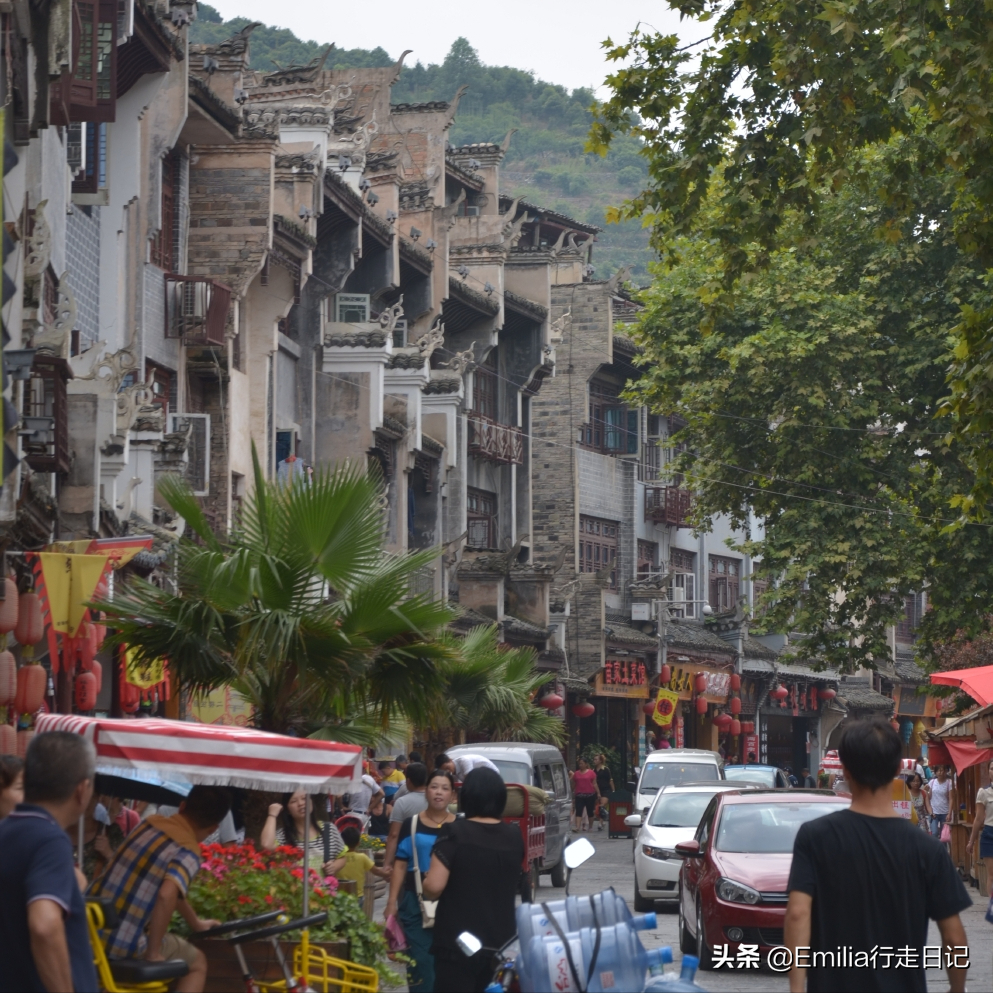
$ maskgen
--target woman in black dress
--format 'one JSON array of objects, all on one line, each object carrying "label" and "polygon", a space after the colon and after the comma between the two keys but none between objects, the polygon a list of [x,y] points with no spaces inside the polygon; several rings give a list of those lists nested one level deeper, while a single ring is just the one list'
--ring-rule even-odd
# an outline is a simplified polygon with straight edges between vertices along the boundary
[{"label": "woman in black dress", "polygon": [[[439,900],[434,931],[435,993],[461,993],[465,991],[483,991],[491,979],[495,965],[491,949],[498,949],[516,933],[515,902],[519,891],[524,849],[519,827],[501,820],[508,792],[499,774],[487,768],[476,768],[465,777],[460,798],[465,817],[444,826],[433,849],[430,868],[423,884],[424,897]],[[480,940],[485,949],[469,959],[459,949],[455,939],[467,930]]]}]

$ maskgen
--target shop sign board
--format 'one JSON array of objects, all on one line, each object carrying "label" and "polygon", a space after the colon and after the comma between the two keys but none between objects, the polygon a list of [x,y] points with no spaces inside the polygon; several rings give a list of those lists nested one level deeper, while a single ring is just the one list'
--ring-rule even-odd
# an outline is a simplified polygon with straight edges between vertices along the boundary
[{"label": "shop sign board", "polygon": [[684,718],[678,715],[675,719],[676,743],[675,747],[680,748],[684,748],[685,739]]},{"label": "shop sign board", "polygon": [[939,712],[937,708],[938,699],[926,694],[918,694],[915,687],[901,685],[894,688],[897,703],[896,710],[897,715],[912,717],[935,717]]},{"label": "shop sign board", "polygon": [[704,696],[710,703],[725,703],[730,687],[730,672],[712,667],[708,664],[691,662],[672,666],[672,675],[668,688],[677,693],[680,699],[685,700],[692,699],[695,694],[695,676],[701,672],[706,676],[707,684]]},{"label": "shop sign board", "polygon": [[747,758],[750,753],[756,755],[756,761],[758,761],[759,753],[758,743],[759,739],[757,734],[754,733],[743,736],[743,741],[741,758],[743,763],[747,763]]},{"label": "shop sign board", "polygon": [[608,659],[602,672],[596,675],[594,693],[599,696],[639,699],[648,699],[650,695],[649,682],[646,663],[635,659]]}]

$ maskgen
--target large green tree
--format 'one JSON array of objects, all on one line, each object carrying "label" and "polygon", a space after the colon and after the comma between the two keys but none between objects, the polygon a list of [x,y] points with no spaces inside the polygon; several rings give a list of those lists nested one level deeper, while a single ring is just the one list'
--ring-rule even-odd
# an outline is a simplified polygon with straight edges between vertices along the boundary
[{"label": "large green tree", "polygon": [[721,222],[728,193],[719,167],[695,228],[671,243],[670,264],[658,264],[637,334],[645,348],[644,375],[634,392],[657,411],[678,415],[687,422],[677,438],[688,445],[679,462],[697,494],[696,517],[704,527],[710,515],[724,513],[752,534],[743,547],[762,560],[755,577],[771,581],[761,621],[772,629],[806,632],[798,650],[848,669],[888,654],[885,629],[902,613],[904,594],[927,587],[932,608],[923,624],[927,642],[980,631],[988,624],[993,586],[993,531],[985,524],[956,525],[948,500],[969,483],[969,473],[933,419],[946,391],[945,376],[961,307],[987,307],[991,299],[981,266],[956,243],[951,193],[940,177],[918,177],[907,205],[895,204],[888,194],[889,177],[899,161],[914,170],[914,141],[895,139],[862,153],[857,168],[863,178],[821,197],[816,226],[799,209],[784,212],[776,247],[744,244],[749,257],[763,252],[762,265],[752,265],[731,293],[724,293],[725,247],[709,235]]},{"label": "large green tree", "polygon": [[136,579],[99,606],[107,613],[114,641],[136,647],[148,658],[166,658],[182,685],[196,692],[230,684],[253,703],[259,727],[269,730],[307,734],[329,729],[335,738],[361,737],[396,715],[415,720],[428,719],[444,686],[443,668],[453,655],[452,645],[441,636],[454,614],[445,603],[410,593],[410,576],[435,558],[434,550],[406,555],[388,554],[380,482],[360,468],[319,470],[310,481],[291,484],[265,480],[255,458],[254,492],[245,500],[237,527],[226,537],[214,534],[195,496],[181,480],[169,477],[158,486],[161,494],[184,519],[193,536],[179,540],[176,592]]},{"label": "large green tree", "polygon": [[[993,7],[988,0],[909,0],[669,0],[669,6],[699,25],[699,41],[683,46],[677,38],[638,29],[624,45],[607,42],[608,57],[625,65],[607,79],[612,95],[601,109],[591,144],[602,152],[619,132],[642,138],[650,176],[649,186],[621,212],[654,225],[657,246],[672,252],[679,237],[699,230],[716,244],[714,305],[775,248],[815,231],[827,202],[849,183],[873,184],[860,151],[902,135],[906,155],[888,159],[884,201],[901,217],[913,214],[919,179],[934,176],[948,192],[942,228],[982,270],[993,266],[993,117]],[[987,441],[993,428],[993,310],[963,307],[954,326],[950,397],[941,410],[975,477],[956,503],[974,517],[985,516],[993,498],[993,449]],[[711,184],[718,169],[723,179],[716,192]]]}]

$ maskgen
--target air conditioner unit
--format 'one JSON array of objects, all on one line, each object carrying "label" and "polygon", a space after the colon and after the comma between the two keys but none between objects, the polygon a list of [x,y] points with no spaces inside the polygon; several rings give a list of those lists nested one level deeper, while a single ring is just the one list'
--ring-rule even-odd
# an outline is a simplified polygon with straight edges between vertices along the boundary
[{"label": "air conditioner unit", "polygon": [[196,495],[204,496],[209,494],[210,465],[210,415],[197,413],[169,413],[169,428],[172,433],[190,431],[189,441],[187,450],[188,460],[186,477]]},{"label": "air conditioner unit", "polygon": [[468,206],[465,208],[466,216],[480,216],[481,210],[480,206]]},{"label": "air conditioner unit", "polygon": [[370,318],[370,294],[358,294],[338,293],[335,299],[335,320],[339,323],[368,323]]}]

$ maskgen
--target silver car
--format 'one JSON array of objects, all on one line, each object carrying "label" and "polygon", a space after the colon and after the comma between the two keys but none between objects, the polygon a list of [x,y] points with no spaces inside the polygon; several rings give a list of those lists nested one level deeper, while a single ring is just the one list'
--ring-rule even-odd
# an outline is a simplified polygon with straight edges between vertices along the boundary
[{"label": "silver car", "polygon": [[719,792],[762,788],[761,783],[723,780],[665,786],[658,793],[646,817],[634,813],[625,819],[625,824],[633,829],[635,848],[635,878],[634,909],[640,912],[653,911],[657,900],[677,906],[678,901],[678,879],[683,860],[675,854],[675,844],[692,839],[703,814],[713,796]]}]

